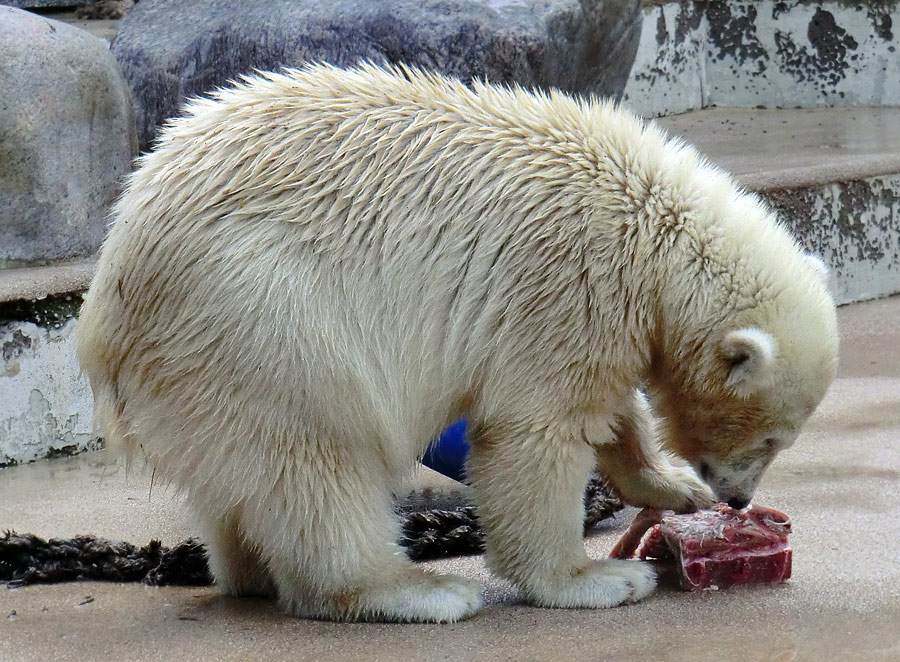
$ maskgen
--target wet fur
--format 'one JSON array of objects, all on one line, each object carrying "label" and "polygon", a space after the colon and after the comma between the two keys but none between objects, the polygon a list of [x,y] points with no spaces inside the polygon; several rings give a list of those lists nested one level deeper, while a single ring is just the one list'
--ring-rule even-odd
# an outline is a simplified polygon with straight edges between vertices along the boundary
[{"label": "wet fur", "polygon": [[[818,273],[763,204],[677,141],[612,104],[461,82],[420,71],[364,66],[347,71],[321,65],[254,77],[194,103],[163,131],[155,151],[142,158],[120,203],[78,326],[79,354],[95,395],[97,422],[113,448],[143,453],[161,475],[185,490],[202,523],[214,574],[223,591],[237,595],[272,594],[292,614],[341,619],[452,621],[473,615],[481,606],[480,588],[472,580],[430,574],[410,564],[398,547],[390,494],[441,428],[465,412],[472,423],[470,468],[492,569],[513,581],[533,604],[561,607],[606,607],[642,598],[654,588],[653,572],[643,563],[589,560],[582,545],[583,487],[594,464],[636,504],[688,509],[711,502],[713,494],[689,468],[673,465],[672,450],[694,465],[712,460],[722,472],[736,456],[759,445],[772,426],[797,429],[831,381],[837,346],[833,304]],[[753,375],[740,393],[726,384],[733,366],[720,350],[724,333],[758,325],[778,340],[779,354],[767,375]],[[690,432],[697,407],[718,412],[726,428],[704,420],[702,440]],[[635,388],[645,384],[661,422]]]}]

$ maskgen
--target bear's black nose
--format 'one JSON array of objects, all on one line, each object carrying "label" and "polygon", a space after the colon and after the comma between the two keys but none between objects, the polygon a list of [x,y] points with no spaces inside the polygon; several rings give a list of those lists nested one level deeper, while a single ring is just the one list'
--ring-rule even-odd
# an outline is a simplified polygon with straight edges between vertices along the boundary
[{"label": "bear's black nose", "polygon": [[741,510],[748,506],[750,502],[750,499],[742,498],[737,497],[730,499],[726,502],[731,508]]}]

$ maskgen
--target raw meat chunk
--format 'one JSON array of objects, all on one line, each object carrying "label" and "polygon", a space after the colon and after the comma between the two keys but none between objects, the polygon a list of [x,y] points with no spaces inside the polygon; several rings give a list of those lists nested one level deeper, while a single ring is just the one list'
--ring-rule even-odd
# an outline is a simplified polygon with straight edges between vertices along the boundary
[{"label": "raw meat chunk", "polygon": [[644,536],[637,551],[639,558],[663,561],[675,559],[681,587],[686,590],[716,589],[739,585],[782,582],[791,576],[792,551],[788,543],[791,524],[789,516],[776,510],[754,505],[745,510],[736,510],[720,503],[715,509],[684,515],[665,512],[658,524],[653,525],[653,519],[659,517],[659,511],[648,509],[639,514],[632,526],[613,551],[620,559],[633,556],[636,536],[640,536],[650,527],[650,533]]}]

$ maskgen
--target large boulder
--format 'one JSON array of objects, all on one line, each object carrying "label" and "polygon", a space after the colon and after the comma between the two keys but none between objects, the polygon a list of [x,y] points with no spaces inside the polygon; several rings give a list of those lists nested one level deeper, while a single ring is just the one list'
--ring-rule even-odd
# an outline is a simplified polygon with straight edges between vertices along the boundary
[{"label": "large boulder", "polygon": [[109,207],[118,193],[121,180],[130,170],[136,146],[131,94],[106,43],[76,28],[10,7],[0,6],[0,193],[0,267],[87,255],[96,251],[104,237]]},{"label": "large boulder", "polygon": [[248,2],[244,0],[142,0],[121,24],[112,48],[134,93],[141,146],[146,148],[163,120],[178,113],[185,97],[203,94],[253,69],[270,70],[316,60],[347,67],[363,59],[392,63],[403,62],[453,75],[468,81],[476,77],[502,83],[517,82],[526,86],[562,88],[567,91],[604,96],[620,96],[635,56],[641,27],[639,0],[272,0]]}]

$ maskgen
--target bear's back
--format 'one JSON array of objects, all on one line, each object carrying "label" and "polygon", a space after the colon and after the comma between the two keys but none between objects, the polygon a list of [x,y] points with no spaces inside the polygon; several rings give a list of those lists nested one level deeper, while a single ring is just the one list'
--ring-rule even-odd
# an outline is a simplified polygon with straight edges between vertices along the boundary
[{"label": "bear's back", "polygon": [[382,279],[404,284],[436,279],[437,287],[454,288],[467,263],[484,279],[490,266],[515,265],[516,270],[535,271],[555,255],[542,254],[544,244],[556,252],[584,253],[579,244],[601,169],[607,166],[602,138],[622,142],[622,125],[597,131],[603,117],[624,121],[624,132],[641,130],[637,120],[607,104],[581,102],[562,94],[546,95],[484,85],[469,89],[458,81],[420,72],[367,66],[348,71],[322,65],[284,73],[259,75],[188,106],[186,114],[165,127],[155,151],[143,157],[115,211],[115,222],[101,262],[113,262],[113,254],[129,257],[114,261],[121,267],[145,278],[133,291],[171,281],[170,276],[199,262],[222,264],[204,271],[216,284],[228,282],[228,270],[257,258],[263,265],[296,261],[295,272],[323,261],[338,266],[352,280]]}]

